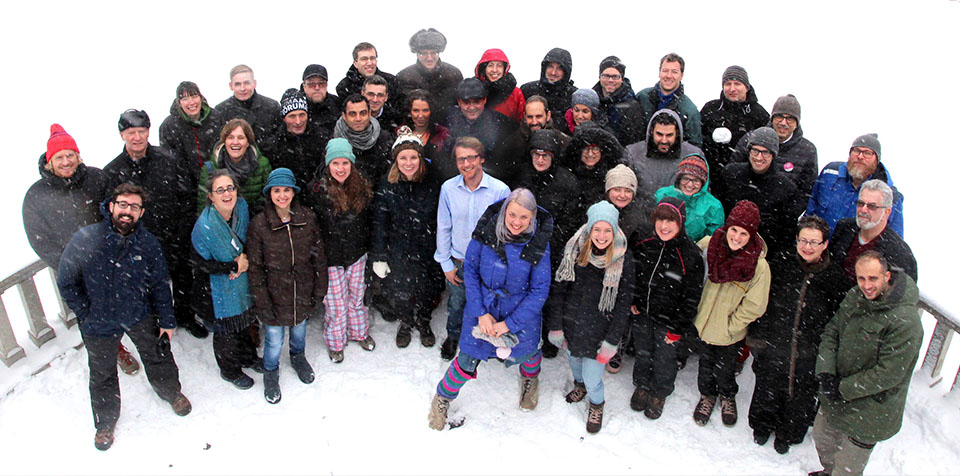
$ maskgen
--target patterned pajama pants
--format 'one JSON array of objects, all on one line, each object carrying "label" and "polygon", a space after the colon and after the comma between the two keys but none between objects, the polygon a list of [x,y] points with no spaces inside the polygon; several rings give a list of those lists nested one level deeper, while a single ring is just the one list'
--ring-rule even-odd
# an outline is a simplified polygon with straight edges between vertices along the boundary
[{"label": "patterned pajama pants", "polygon": [[328,288],[325,300],[326,311],[324,319],[325,324],[324,338],[329,349],[335,351],[342,351],[348,340],[360,341],[367,337],[368,331],[367,309],[363,304],[365,288],[364,273],[367,257],[365,253],[359,260],[348,267],[328,267]]}]

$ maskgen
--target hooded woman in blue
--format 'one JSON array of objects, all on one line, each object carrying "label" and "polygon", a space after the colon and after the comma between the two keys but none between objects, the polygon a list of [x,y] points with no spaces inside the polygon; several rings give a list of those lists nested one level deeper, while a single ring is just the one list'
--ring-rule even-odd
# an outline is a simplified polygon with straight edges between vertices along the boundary
[{"label": "hooded woman in blue", "polygon": [[541,338],[541,310],[549,292],[551,273],[549,244],[553,228],[553,219],[547,211],[537,207],[533,194],[528,189],[520,188],[513,191],[507,198],[488,207],[476,226],[464,260],[464,275],[467,300],[463,317],[463,331],[460,338],[460,353],[450,365],[443,379],[439,382],[429,416],[430,427],[439,430],[444,428],[448,406],[468,380],[476,378],[476,368],[480,361],[495,357],[503,359],[506,365],[520,364],[521,384],[520,407],[525,410],[534,410],[538,401],[538,377],[542,355],[539,346]]}]

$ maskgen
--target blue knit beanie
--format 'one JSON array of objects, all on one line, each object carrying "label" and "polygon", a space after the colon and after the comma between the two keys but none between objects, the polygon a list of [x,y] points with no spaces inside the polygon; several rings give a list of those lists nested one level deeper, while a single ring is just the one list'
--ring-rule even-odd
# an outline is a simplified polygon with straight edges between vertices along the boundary
[{"label": "blue knit beanie", "polygon": [[589,207],[587,211],[588,222],[587,223],[587,231],[592,230],[593,225],[599,221],[604,221],[610,224],[615,230],[618,226],[619,213],[614,205],[606,201],[601,201]]},{"label": "blue knit beanie", "polygon": [[327,141],[325,156],[325,163],[328,167],[331,161],[337,158],[347,158],[351,163],[355,163],[356,159],[352,147],[346,138],[334,138]]},{"label": "blue knit beanie", "polygon": [[271,187],[289,187],[293,188],[295,192],[299,193],[301,189],[297,186],[293,172],[287,168],[277,168],[270,173],[266,184],[262,191],[263,196],[269,195]]}]

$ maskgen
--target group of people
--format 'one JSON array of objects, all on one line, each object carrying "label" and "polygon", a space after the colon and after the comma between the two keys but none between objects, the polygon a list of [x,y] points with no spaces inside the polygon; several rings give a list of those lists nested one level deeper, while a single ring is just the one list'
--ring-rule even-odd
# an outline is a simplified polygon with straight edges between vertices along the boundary
[{"label": "group of people", "polygon": [[497,359],[520,370],[520,408],[536,409],[541,358],[567,356],[573,381],[566,402],[589,401],[586,430],[600,432],[604,411],[603,376],[619,372],[626,356],[634,356],[632,409],[654,420],[661,417],[678,373],[692,353],[699,354],[696,424],[705,425],[718,405],[724,425],[737,424],[738,369],[752,352],[756,384],[748,416],[756,444],[764,445],[772,434],[779,454],[802,441],[811,424],[825,474],[861,473],[874,444],[897,433],[920,340],[916,260],[903,238],[902,195],[893,185],[875,133],[856,137],[845,161],[831,162],[818,174],[817,148],[802,133],[800,103],[792,94],[779,97],[768,115],[742,67],[732,65],[721,74],[721,96],[698,109],[683,89],[684,59],[672,53],[661,58],[657,84],[635,93],[620,58],[603,59],[594,88],[574,87],[570,52],[554,47],[543,58],[540,79],[518,86],[504,50],[485,50],[469,78],[439,58],[447,39],[433,28],[419,31],[409,41],[417,61],[394,76],[377,68],[377,49],[368,42],[355,46],[352,66],[330,95],[326,67],[312,63],[278,102],[258,93],[252,68],[241,64],[230,70],[231,97],[211,108],[195,83],[182,81],[160,131],[160,147],[149,144],[150,120],[145,111],[127,110],[118,123],[124,150],[103,169],[84,165],[75,140],[57,123],[39,160],[40,177],[23,200],[24,227],[37,255],[57,271],[61,295],[76,315],[88,353],[97,449],[110,448],[120,406],[115,358],[125,372],[136,373],[140,366],[119,342],[126,333],[137,348],[152,386],[182,416],[190,411],[168,343],[176,326],[201,339],[211,333],[221,377],[242,390],[255,384],[244,368],[263,374],[265,400],[280,402],[279,363],[285,333],[289,334],[290,365],[304,384],[316,378],[305,353],[307,323],[320,318],[330,361],[342,363],[348,341],[374,351],[368,304],[396,326],[396,347],[409,346],[415,329],[424,348],[436,345],[430,316],[446,294],[447,319],[439,356],[451,362],[437,386],[429,415],[430,428],[444,429],[449,406],[483,361]]}]

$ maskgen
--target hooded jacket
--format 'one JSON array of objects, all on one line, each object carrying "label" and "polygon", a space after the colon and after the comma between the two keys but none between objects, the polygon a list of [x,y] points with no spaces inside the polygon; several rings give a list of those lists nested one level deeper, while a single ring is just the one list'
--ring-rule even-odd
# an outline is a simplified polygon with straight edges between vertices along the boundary
[{"label": "hooded jacket", "polygon": [[433,70],[428,70],[418,61],[400,71],[396,76],[401,91],[404,95],[415,89],[421,89],[429,91],[436,109],[431,111],[432,119],[438,123],[443,123],[449,110],[457,104],[457,87],[463,79],[461,71],[453,65],[439,61]]},{"label": "hooded jacket", "polygon": [[[674,111],[681,117],[684,129],[683,140],[698,146],[702,145],[701,126],[701,118],[700,113],[695,104],[684,92],[682,82],[674,92],[674,96],[666,108]],[[650,119],[658,109],[660,85],[659,81],[652,87],[643,89],[637,95],[637,100],[640,104],[646,119],[643,123],[648,123]]]},{"label": "hooded jacket", "polygon": [[[553,48],[545,56],[541,64],[540,79],[523,84],[520,88],[525,100],[534,95],[539,95],[547,100],[555,128],[561,130],[565,127],[564,113],[571,107],[572,94],[578,89],[572,80],[572,58],[568,50],[560,48]],[[546,70],[550,63],[558,63],[564,71],[564,77],[552,85],[546,78]]]},{"label": "hooded jacket", "polygon": [[[773,166],[782,172],[796,184],[798,192],[803,199],[808,200],[819,172],[817,147],[809,140],[803,137],[802,126],[798,123],[797,127],[791,137],[787,141],[779,143],[779,151],[773,162]],[[730,157],[730,162],[745,162],[749,160],[748,151],[749,134],[745,134],[737,143],[735,148]],[[768,122],[766,126],[773,128],[772,122]]]},{"label": "hooded jacket", "polygon": [[203,163],[209,159],[209,155],[219,139],[221,124],[214,113],[214,109],[209,106],[205,98],[202,97],[200,117],[196,121],[190,118],[183,111],[179,103],[179,99],[175,98],[170,108],[170,113],[160,126],[159,133],[161,147],[165,148],[184,163],[186,167],[191,173],[191,188],[196,186],[200,169]]},{"label": "hooded jacket", "polygon": [[891,287],[886,293],[874,300],[867,300],[857,286],[849,290],[836,314],[827,324],[823,331],[816,368],[817,374],[826,373],[840,377],[839,392],[842,400],[836,401],[821,397],[821,410],[831,425],[850,437],[862,443],[873,443],[890,438],[900,430],[909,385],[923,341],[923,330],[918,312],[919,291],[915,283],[909,276],[894,272],[891,281]]},{"label": "hooded jacket", "polygon": [[[524,122],[525,106],[525,98],[520,89],[516,87],[517,81],[510,71],[510,64],[505,54],[500,49],[487,49],[475,67],[475,76],[484,83],[487,93],[487,106],[520,123]],[[485,67],[489,61],[500,61],[506,64],[503,76],[495,82],[490,82],[485,73]]]},{"label": "hooded jacket", "polygon": [[657,190],[654,197],[657,204],[663,197],[673,197],[682,200],[686,205],[686,217],[684,226],[687,236],[696,243],[705,237],[712,235],[716,229],[724,224],[725,215],[722,203],[709,192],[710,181],[709,176],[698,192],[691,196],[687,196],[680,189],[680,175],[676,173],[673,185],[663,187]]},{"label": "hooded jacket", "polygon": [[[686,128],[677,113],[669,109],[663,109],[653,114],[647,124],[645,141],[630,144],[626,149],[627,163],[634,170],[638,179],[638,190],[647,196],[653,196],[659,188],[673,184],[678,165],[683,158],[691,154],[703,155],[702,151],[694,145],[680,138],[684,136]],[[677,139],[664,156],[656,152],[657,148],[653,135],[654,125],[654,119],[662,115],[669,115],[677,125]]]},{"label": "hooded jacket", "polygon": [[[825,219],[833,231],[842,218],[856,217],[856,202],[859,197],[859,187],[854,187],[852,180],[847,171],[847,163],[837,161],[826,165],[814,184],[806,210],[806,214],[815,214]],[[893,205],[887,226],[892,228],[896,233],[902,237],[904,233],[903,222],[903,204],[904,198],[894,185],[892,179],[882,162],[878,162],[877,169],[867,180],[874,179],[882,180],[890,186],[893,192]]]},{"label": "hooded jacket", "polygon": [[102,170],[80,163],[72,177],[66,179],[59,177],[44,167],[47,163],[45,152],[40,157],[38,167],[41,178],[30,187],[24,197],[22,208],[23,226],[30,244],[38,256],[52,269],[57,270],[64,249],[74,233],[79,229],[98,222],[102,217],[99,211],[99,205],[109,193],[107,176]]},{"label": "hooded jacket", "polygon": [[[561,165],[571,171],[578,181],[584,204],[592,204],[604,199],[606,174],[610,169],[623,162],[623,148],[612,133],[600,127],[593,125],[585,125],[577,130],[564,152]],[[592,168],[588,168],[581,160],[582,151],[589,145],[598,145],[601,150],[601,157],[598,163]]]},{"label": "hooded jacket", "polygon": [[[707,102],[700,111],[702,138],[702,147],[711,170],[713,182],[717,180],[726,165],[731,163],[731,156],[740,139],[753,130],[770,124],[770,115],[758,101],[754,88],[750,85],[744,101],[740,102],[729,101],[721,90],[720,98]],[[727,128],[733,137],[726,143],[718,143],[713,140],[713,132],[719,128]]]}]

